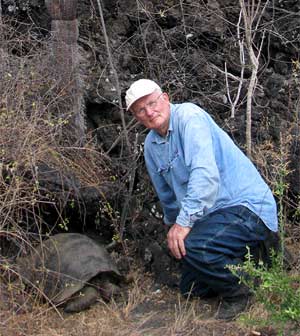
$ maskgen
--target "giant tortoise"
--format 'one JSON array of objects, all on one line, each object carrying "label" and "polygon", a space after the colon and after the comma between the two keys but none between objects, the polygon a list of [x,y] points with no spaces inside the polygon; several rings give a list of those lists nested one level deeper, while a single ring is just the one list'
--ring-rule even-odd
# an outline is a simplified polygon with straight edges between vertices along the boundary
[{"label": "giant tortoise", "polygon": [[116,285],[123,277],[118,270],[116,265],[103,245],[98,244],[92,239],[82,234],[74,233],[61,233],[52,236],[40,244],[29,257],[21,258],[17,261],[18,272],[25,283],[31,285],[41,293],[55,305],[62,305],[65,312],[78,312],[91,306],[101,295],[105,299],[110,299],[114,291],[121,289]]}]

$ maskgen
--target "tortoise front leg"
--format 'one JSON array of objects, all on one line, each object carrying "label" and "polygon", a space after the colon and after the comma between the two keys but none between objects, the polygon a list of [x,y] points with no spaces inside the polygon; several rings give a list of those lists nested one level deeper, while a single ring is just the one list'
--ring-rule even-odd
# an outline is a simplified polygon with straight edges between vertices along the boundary
[{"label": "tortoise front leg", "polygon": [[68,301],[66,303],[64,306],[64,311],[67,313],[72,313],[79,312],[88,308],[95,303],[96,303],[97,299],[100,298],[100,294],[99,290],[94,287],[86,285],[82,290],[77,293]]}]

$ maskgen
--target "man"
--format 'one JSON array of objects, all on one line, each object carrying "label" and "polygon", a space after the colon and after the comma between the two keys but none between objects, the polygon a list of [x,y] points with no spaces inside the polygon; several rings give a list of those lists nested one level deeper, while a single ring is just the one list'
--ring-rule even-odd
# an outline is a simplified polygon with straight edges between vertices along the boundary
[{"label": "man", "polygon": [[147,169],[163,208],[165,224],[170,226],[167,237],[168,247],[175,258],[182,259],[182,274],[180,289],[183,294],[204,297],[212,294],[220,296],[220,304],[215,318],[228,320],[232,319],[246,308],[250,293],[247,287],[239,283],[239,279],[232,274],[227,266],[241,264],[247,252],[247,246],[253,251],[257,250],[261,242],[265,241],[271,231],[277,232],[277,213],[275,201],[270,190],[252,163],[234,143],[231,139],[213,120],[203,109],[191,103],[171,104],[168,96],[153,80],[141,79],[132,84],[126,93],[126,104],[137,120],[150,130],[145,141],[144,153]]}]

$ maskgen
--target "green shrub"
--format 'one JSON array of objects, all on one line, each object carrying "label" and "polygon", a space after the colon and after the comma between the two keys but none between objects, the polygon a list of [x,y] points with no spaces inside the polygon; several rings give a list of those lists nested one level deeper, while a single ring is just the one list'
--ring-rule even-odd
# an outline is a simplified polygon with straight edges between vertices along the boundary
[{"label": "green shrub", "polygon": [[287,322],[295,326],[300,326],[300,274],[289,274],[283,267],[282,254],[275,255],[273,252],[272,257],[272,266],[269,268],[262,264],[256,265],[248,250],[246,261],[242,265],[230,267],[231,271],[240,278],[240,281],[248,286],[252,291],[257,302],[261,303],[267,312],[267,316],[261,317],[257,322],[278,327],[281,331]]}]

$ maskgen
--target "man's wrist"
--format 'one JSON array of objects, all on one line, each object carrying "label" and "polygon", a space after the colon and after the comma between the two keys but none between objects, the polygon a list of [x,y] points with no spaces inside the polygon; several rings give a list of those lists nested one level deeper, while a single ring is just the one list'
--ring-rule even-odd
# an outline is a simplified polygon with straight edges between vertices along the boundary
[{"label": "man's wrist", "polygon": [[176,223],[181,226],[184,227],[189,227],[189,228],[193,227],[193,222],[191,221],[190,220],[188,216],[184,215],[182,210],[181,210],[176,220]]}]

